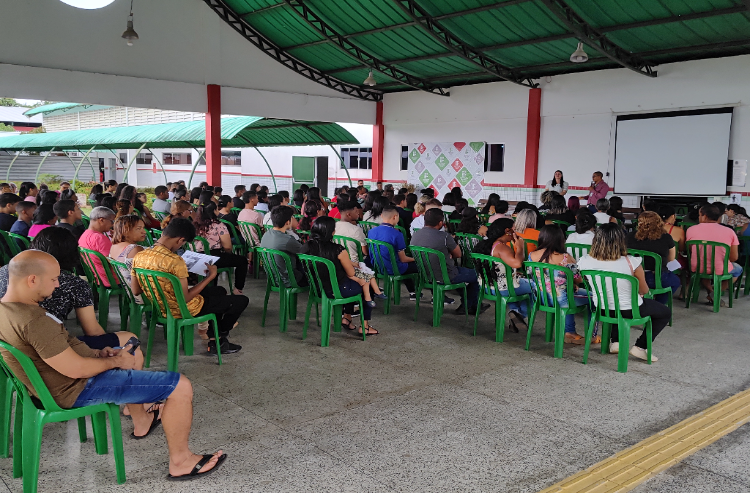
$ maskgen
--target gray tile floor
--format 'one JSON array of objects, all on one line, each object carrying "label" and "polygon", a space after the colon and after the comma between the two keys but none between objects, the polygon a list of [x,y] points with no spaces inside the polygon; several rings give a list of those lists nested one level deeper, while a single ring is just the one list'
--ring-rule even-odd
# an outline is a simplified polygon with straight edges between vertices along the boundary
[{"label": "gray tile floor", "polygon": [[[330,348],[320,348],[320,329],[311,329],[307,340],[301,340],[302,320],[290,322],[287,334],[278,332],[278,297],[272,296],[266,328],[259,327],[264,281],[251,280],[245,292],[251,294],[250,305],[232,339],[245,349],[227,357],[222,367],[204,355],[180,358],[180,370],[192,380],[195,390],[195,417],[191,443],[195,451],[207,453],[222,447],[230,456],[221,472],[192,485],[166,483],[167,463],[166,446],[161,427],[150,440],[136,441],[127,438],[132,429],[129,418],[122,417],[128,483],[116,485],[112,455],[96,456],[92,440],[80,445],[75,423],[49,425],[45,429],[39,484],[39,491],[271,491],[409,491],[474,491],[537,492],[749,386],[748,366],[750,298],[741,298],[735,307],[714,315],[707,306],[676,307],[674,327],[667,327],[654,345],[660,362],[650,366],[631,358],[628,374],[617,374],[615,356],[592,353],[588,365],[581,365],[582,347],[566,346],[563,360],[552,359],[552,345],[544,342],[542,325],[537,323],[530,352],[523,351],[524,336],[508,332],[504,344],[495,344],[492,311],[483,315],[476,338],[462,317],[447,310],[441,327],[432,329],[430,307],[424,305],[418,322],[412,322],[413,304],[406,302],[386,317],[376,308],[373,322],[382,333],[364,341],[347,332],[332,334]],[[750,452],[750,427],[745,426],[640,486],[636,492],[749,492],[748,456]],[[21,481],[11,478],[12,459],[0,459],[0,490],[21,492]],[[165,368],[165,347],[158,332],[153,369]],[[114,304],[109,324],[113,330],[119,324]]]}]

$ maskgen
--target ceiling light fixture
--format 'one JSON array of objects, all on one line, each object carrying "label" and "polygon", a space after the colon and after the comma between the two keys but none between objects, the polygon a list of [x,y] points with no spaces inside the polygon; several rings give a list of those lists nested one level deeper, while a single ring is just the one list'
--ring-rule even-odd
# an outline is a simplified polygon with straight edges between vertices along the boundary
[{"label": "ceiling light fixture", "polygon": [[135,31],[133,25],[133,0],[131,0],[131,5],[130,14],[127,23],[127,29],[123,33],[121,37],[127,41],[127,46],[133,46],[133,41],[140,39],[138,35]]},{"label": "ceiling light fixture", "polygon": [[97,9],[102,8],[112,3],[115,0],[60,0],[64,3],[71,6],[82,9]]},{"label": "ceiling light fixture", "polygon": [[364,84],[371,87],[376,85],[377,83],[374,77],[373,76],[373,71],[371,70],[370,69],[368,77],[364,80],[363,84]]},{"label": "ceiling light fixture", "polygon": [[583,63],[588,60],[588,56],[583,48],[583,43],[579,41],[577,48],[570,57],[570,61],[574,63]]}]

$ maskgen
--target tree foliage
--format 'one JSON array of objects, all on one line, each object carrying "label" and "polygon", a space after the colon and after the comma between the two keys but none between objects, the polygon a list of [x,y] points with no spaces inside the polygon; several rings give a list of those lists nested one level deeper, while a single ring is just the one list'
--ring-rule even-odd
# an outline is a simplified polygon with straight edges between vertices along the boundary
[{"label": "tree foliage", "polygon": [[0,132],[14,132],[15,130],[12,126],[3,124],[4,123],[0,123]]},{"label": "tree foliage", "polygon": [[7,107],[18,107],[22,106],[13,98],[0,98],[0,106]]}]

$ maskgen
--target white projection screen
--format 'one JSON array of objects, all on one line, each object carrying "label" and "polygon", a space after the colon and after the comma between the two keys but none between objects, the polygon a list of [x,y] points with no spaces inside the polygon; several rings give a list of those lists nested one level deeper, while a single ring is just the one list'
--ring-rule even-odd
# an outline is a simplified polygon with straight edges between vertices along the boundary
[{"label": "white projection screen", "polygon": [[657,195],[725,195],[727,191],[727,170],[732,108],[716,109],[617,116],[614,170],[615,193],[622,194]]}]

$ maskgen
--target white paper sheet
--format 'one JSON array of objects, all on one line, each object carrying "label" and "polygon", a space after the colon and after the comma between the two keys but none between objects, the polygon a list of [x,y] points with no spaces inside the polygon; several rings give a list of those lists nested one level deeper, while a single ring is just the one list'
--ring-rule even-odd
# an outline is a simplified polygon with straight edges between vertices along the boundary
[{"label": "white paper sheet", "polygon": [[674,271],[680,269],[681,267],[680,263],[676,260],[672,260],[668,262],[666,266],[669,271]]},{"label": "white paper sheet", "polygon": [[207,264],[212,265],[216,263],[219,259],[219,257],[212,256],[186,250],[182,256],[183,260],[186,262],[189,272],[204,276],[208,274]]}]

